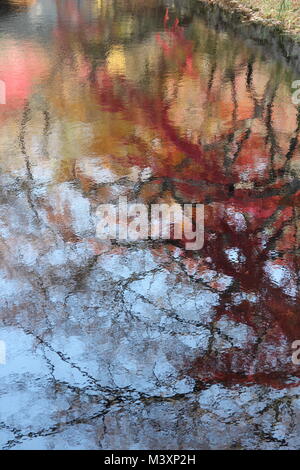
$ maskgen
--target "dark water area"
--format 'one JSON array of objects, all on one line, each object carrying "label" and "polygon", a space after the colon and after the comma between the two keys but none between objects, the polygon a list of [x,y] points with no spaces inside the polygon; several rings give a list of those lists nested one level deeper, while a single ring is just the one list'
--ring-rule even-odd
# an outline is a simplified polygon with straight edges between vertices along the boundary
[{"label": "dark water area", "polygon": [[[5,84],[5,101],[0,110],[0,294],[2,361],[0,368],[0,446],[4,449],[291,449],[299,448],[299,414],[300,366],[292,361],[293,342],[300,339],[299,278],[300,202],[300,115],[295,82],[300,79],[297,45],[256,26],[242,26],[219,9],[204,7],[202,2],[161,0],[17,0],[0,4],[0,81]],[[100,204],[118,204],[120,196],[142,204],[203,204],[205,209],[204,247],[195,251],[187,251],[183,240],[101,241],[97,236],[97,210]]]}]

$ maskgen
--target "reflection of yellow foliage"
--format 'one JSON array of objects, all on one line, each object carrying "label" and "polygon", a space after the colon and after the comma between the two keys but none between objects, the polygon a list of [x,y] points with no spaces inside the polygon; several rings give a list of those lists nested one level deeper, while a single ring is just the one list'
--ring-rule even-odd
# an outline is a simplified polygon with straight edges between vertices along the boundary
[{"label": "reflection of yellow foliage", "polygon": [[109,73],[114,74],[122,74],[124,75],[126,71],[126,62],[125,57],[124,50],[122,46],[116,46],[112,47],[108,54],[107,59],[107,68]]}]

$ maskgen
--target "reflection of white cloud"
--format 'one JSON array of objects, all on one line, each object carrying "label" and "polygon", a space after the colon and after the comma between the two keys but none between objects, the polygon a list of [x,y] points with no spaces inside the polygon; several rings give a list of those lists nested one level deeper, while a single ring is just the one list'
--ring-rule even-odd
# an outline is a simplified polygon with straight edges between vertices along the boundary
[{"label": "reflection of white cloud", "polygon": [[240,212],[236,211],[234,207],[229,207],[226,209],[227,221],[229,225],[234,227],[237,231],[242,231],[246,230],[247,226],[246,221],[244,215]]},{"label": "reflection of white cloud", "polygon": [[286,267],[272,262],[267,262],[264,269],[268,277],[273,284],[279,287],[283,288],[284,292],[288,295],[292,296],[296,296],[297,292],[297,286],[295,280],[294,275],[292,271]]},{"label": "reflection of white cloud", "polygon": [[18,280],[14,279],[9,279],[4,275],[6,274],[2,272],[1,274],[0,272],[0,298],[4,298],[6,299],[10,297],[15,297],[16,293],[20,293],[21,290],[23,286],[22,285]]},{"label": "reflection of white cloud", "polygon": [[229,260],[230,261],[235,264],[242,263],[246,261],[246,259],[244,255],[242,254],[240,249],[238,248],[231,248],[226,250],[225,251],[225,252]]},{"label": "reflection of white cloud", "polygon": [[66,221],[68,216],[70,217],[69,223],[76,234],[81,236],[92,229],[92,225],[90,213],[90,203],[88,198],[83,197],[81,193],[69,183],[64,183],[57,186],[51,195],[49,195],[49,201],[52,206],[55,213],[56,214],[66,215]]},{"label": "reflection of white cloud", "polygon": [[86,176],[90,178],[94,181],[99,184],[112,183],[118,181],[118,176],[113,173],[110,169],[105,167],[101,164],[101,160],[98,158],[86,158],[77,164],[80,171]]}]

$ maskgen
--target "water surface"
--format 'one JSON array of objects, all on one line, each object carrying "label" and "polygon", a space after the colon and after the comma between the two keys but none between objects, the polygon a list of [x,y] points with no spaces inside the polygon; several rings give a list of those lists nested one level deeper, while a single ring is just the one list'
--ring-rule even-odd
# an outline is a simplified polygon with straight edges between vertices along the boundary
[{"label": "water surface", "polygon": [[[292,83],[299,78],[282,52],[236,34],[221,21],[217,10],[205,10],[197,1],[137,0],[16,0],[3,3],[0,13],[0,79],[6,84],[6,105],[1,105],[0,150],[0,189],[1,193],[0,242],[1,264],[0,276],[1,340],[7,344],[6,364],[0,366],[0,442],[3,449],[146,449],[299,448],[299,366],[292,364],[292,341],[300,339],[299,300],[299,200],[300,194],[299,109],[292,101]],[[120,196],[142,203],[201,203],[205,205],[205,242],[202,251],[187,251],[179,240],[105,243],[96,237],[96,210],[100,203],[117,204]]]}]

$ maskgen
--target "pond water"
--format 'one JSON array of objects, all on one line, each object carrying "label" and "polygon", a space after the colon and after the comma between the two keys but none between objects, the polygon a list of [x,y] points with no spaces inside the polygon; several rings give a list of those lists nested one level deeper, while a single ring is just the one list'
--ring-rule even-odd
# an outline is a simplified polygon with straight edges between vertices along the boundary
[{"label": "pond water", "polygon": [[[218,9],[207,9],[201,2],[189,0],[14,0],[0,4],[0,78],[1,82],[0,129],[0,301],[1,317],[0,340],[0,446],[4,449],[299,449],[299,420],[300,366],[292,361],[293,341],[300,340],[299,293],[300,187],[299,108],[295,99],[295,81],[299,79],[297,59],[292,61],[265,36],[262,42],[238,31]],[[189,252],[181,239],[126,241],[103,241],[96,235],[98,205],[118,203],[120,197],[143,204],[204,204],[204,248]]]}]

